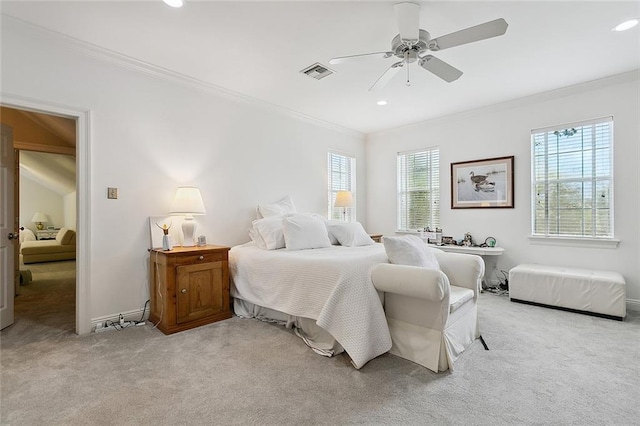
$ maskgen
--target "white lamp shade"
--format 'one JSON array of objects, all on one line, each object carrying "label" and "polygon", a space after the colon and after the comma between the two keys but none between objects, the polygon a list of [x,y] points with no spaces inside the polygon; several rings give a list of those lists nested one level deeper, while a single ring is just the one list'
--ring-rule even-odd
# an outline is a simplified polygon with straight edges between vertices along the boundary
[{"label": "white lamp shade", "polygon": [[37,223],[47,222],[48,221],[47,217],[44,213],[40,212],[36,212],[33,217],[32,220],[32,222]]},{"label": "white lamp shade", "polygon": [[336,195],[335,204],[334,202],[334,207],[352,207],[353,205],[353,199],[351,191],[338,191]]},{"label": "white lamp shade", "polygon": [[182,187],[178,187],[171,208],[170,213],[174,215],[204,215],[206,212],[200,191],[197,187],[189,187],[186,186]]},{"label": "white lamp shade", "polygon": [[175,8],[179,8],[183,6],[184,5],[184,1],[182,0],[163,0],[165,4]]}]

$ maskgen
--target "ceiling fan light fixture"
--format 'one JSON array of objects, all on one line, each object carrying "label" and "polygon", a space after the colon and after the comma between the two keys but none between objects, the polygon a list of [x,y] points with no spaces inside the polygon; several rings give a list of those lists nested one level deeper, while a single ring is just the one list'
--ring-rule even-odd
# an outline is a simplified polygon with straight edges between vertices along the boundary
[{"label": "ceiling fan light fixture", "polygon": [[640,22],[640,20],[636,18],[637,19],[634,19],[628,20],[617,25],[617,26],[612,29],[612,31],[619,32],[625,31],[634,27]]},{"label": "ceiling fan light fixture", "polygon": [[375,103],[379,106],[383,106],[387,105],[387,101],[385,100],[380,100]]},{"label": "ceiling fan light fixture", "polygon": [[182,0],[163,0],[163,2],[169,6],[176,8],[179,8],[183,6],[184,5],[184,1]]}]

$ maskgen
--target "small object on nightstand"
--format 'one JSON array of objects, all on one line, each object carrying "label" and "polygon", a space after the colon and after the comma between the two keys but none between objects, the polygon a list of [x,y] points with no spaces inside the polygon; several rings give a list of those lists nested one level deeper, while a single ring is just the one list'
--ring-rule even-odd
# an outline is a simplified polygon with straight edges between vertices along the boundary
[{"label": "small object on nightstand", "polygon": [[369,237],[374,241],[377,243],[380,243],[382,239],[383,235],[384,234],[369,234]]},{"label": "small object on nightstand", "polygon": [[157,226],[163,231],[162,248],[162,249],[166,251],[171,250],[172,246],[170,241],[169,232],[170,229],[172,224],[171,223],[167,226],[166,224],[163,224],[161,228],[157,222],[156,225]]}]

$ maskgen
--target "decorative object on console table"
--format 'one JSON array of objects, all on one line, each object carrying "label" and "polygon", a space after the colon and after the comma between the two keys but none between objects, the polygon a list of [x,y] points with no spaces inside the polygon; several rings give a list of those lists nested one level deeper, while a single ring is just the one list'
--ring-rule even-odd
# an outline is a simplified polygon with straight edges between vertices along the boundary
[{"label": "decorative object on console table", "polygon": [[343,220],[347,221],[346,220],[346,209],[353,207],[353,199],[351,191],[337,191],[336,198],[334,203],[334,207],[343,207]]},{"label": "decorative object on console table", "polygon": [[368,234],[371,239],[377,243],[381,243],[382,241],[383,234]]},{"label": "decorative object on console table", "polygon": [[192,247],[196,245],[194,239],[196,225],[193,219],[193,215],[204,215],[206,212],[200,191],[197,187],[182,186],[177,189],[171,210],[171,215],[184,215],[185,217],[182,225],[183,237],[183,246],[188,247]]},{"label": "decorative object on console table", "polygon": [[36,227],[39,231],[44,229],[44,227],[43,223],[48,221],[47,217],[44,213],[40,212],[36,212],[32,218],[32,222],[36,223]]},{"label": "decorative object on console table", "polygon": [[231,318],[228,261],[229,247],[208,245],[203,247],[177,247],[168,252],[155,247],[150,253],[150,320],[166,335],[218,321]]},{"label": "decorative object on console table", "polygon": [[451,208],[455,209],[466,208],[514,208],[513,166],[514,162],[514,156],[451,163]]}]

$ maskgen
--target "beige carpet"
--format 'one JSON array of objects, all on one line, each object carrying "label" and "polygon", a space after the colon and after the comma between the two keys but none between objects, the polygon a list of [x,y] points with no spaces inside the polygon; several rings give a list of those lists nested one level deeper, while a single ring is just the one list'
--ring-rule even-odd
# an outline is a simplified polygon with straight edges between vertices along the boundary
[{"label": "beige carpet", "polygon": [[38,263],[21,265],[19,269],[31,271],[32,280],[29,284],[20,286],[20,294],[15,299],[15,314],[16,322],[12,327],[12,333],[30,341],[51,338],[62,338],[75,331],[75,299],[76,261],[67,261]]},{"label": "beige carpet", "polygon": [[45,314],[28,320],[19,319],[16,324],[1,333],[0,423],[16,425],[65,425],[292,424],[453,424],[474,425],[529,424],[614,425],[639,424],[637,404],[640,399],[640,317],[634,313],[621,322],[509,302],[506,297],[485,293],[480,298],[481,330],[491,350],[486,352],[477,341],[462,355],[453,372],[436,374],[410,362],[387,354],[374,359],[359,371],[352,368],[346,355],[326,359],[312,352],[290,331],[272,324],[235,318],[166,337],[150,325],[80,337],[66,331],[61,323]]}]

